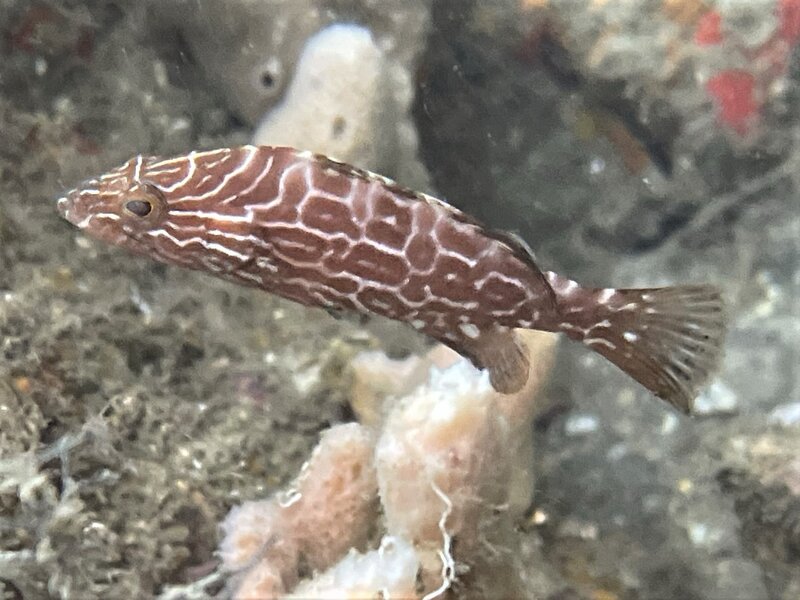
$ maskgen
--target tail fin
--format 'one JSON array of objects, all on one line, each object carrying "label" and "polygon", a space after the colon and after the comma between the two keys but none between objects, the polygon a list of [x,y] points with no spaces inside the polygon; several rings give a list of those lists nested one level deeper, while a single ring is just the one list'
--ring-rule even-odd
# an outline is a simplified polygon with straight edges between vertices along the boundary
[{"label": "tail fin", "polygon": [[[563,327],[566,332],[609,360],[656,395],[686,413],[690,413],[695,395],[717,368],[721,358],[725,331],[724,304],[719,291],[712,286],[690,285],[651,289],[589,290],[591,299],[584,296],[581,308],[561,312],[567,321]],[[586,320],[592,312],[591,322]]]}]

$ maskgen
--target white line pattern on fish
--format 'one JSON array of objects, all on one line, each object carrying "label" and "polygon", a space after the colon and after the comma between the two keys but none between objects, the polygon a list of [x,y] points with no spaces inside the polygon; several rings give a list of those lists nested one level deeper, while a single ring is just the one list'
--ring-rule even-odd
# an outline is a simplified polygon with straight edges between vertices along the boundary
[{"label": "white line pattern on fish", "polygon": [[508,393],[520,388],[528,373],[527,357],[512,331],[520,327],[564,332],[612,361],[651,391],[685,411],[718,362],[724,331],[723,305],[718,290],[702,285],[636,290],[586,287],[554,273],[539,270],[525,243],[513,236],[493,231],[437,198],[405,189],[384,177],[311,153],[287,148],[244,146],[200,152],[165,159],[140,155],[60,199],[57,206],[66,218],[96,237],[160,260],[208,272],[244,285],[258,287],[311,306],[379,314],[401,320],[469,357],[477,366],[488,368],[494,388]]}]

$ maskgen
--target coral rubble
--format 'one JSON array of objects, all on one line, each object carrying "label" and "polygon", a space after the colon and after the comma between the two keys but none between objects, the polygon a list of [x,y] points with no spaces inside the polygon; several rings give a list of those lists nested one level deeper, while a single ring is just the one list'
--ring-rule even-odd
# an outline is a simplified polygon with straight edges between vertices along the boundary
[{"label": "coral rubble", "polygon": [[[270,500],[249,502],[235,508],[223,524],[225,535],[220,549],[224,567],[238,573],[235,598],[276,597],[287,591],[297,596],[328,593],[350,597],[372,597],[379,589],[414,590],[419,579],[420,595],[433,598],[456,584],[460,573],[469,567],[472,591],[500,588],[486,562],[478,559],[486,547],[512,549],[511,525],[528,505],[515,506],[508,503],[514,484],[512,465],[526,469],[533,456],[529,453],[518,454],[519,447],[529,448],[534,400],[546,381],[554,339],[553,335],[522,332],[524,343],[538,368],[532,369],[527,385],[516,395],[504,396],[491,389],[487,374],[477,371],[467,360],[440,346],[423,358],[394,361],[398,366],[411,364],[429,370],[423,381],[410,388],[386,369],[387,359],[373,353],[354,362],[361,373],[358,388],[367,380],[373,382],[374,395],[384,393],[384,420],[372,423],[381,430],[376,442],[363,424],[338,425],[325,432],[296,482]],[[353,554],[365,544],[371,528],[386,532],[380,547],[364,555]],[[316,576],[296,587],[302,565],[310,569]],[[506,581],[504,590],[522,590],[520,582]],[[378,520],[378,498],[383,518]],[[389,566],[400,563],[397,573]],[[364,376],[375,365],[371,378]]]},{"label": "coral rubble", "polygon": [[[558,599],[697,598],[795,599],[800,595],[797,482],[798,401],[798,265],[800,162],[798,1],[599,0],[102,0],[0,1],[0,428],[0,596],[14,598],[125,598],[202,599],[229,594],[270,551],[273,570],[254,583],[309,595],[352,590],[352,574],[390,570],[395,591],[420,584],[458,596]],[[607,366],[573,346],[560,347],[541,415],[512,398],[455,396],[441,407],[430,404],[432,364],[441,383],[459,358],[387,323],[356,323],[122,254],[87,240],[58,218],[53,200],[75,183],[139,153],[166,155],[246,143],[260,119],[289,114],[286,101],[305,50],[338,23],[352,27],[385,68],[376,82],[399,68],[407,81],[393,91],[398,110],[374,132],[379,169],[402,180],[406,158],[385,166],[405,124],[420,138],[419,151],[440,195],[498,229],[515,230],[535,248],[540,263],[589,284],[639,285],[714,280],[730,300],[732,324],[721,373],[699,402],[702,412],[692,420],[668,411]],[[344,430],[376,468],[375,443],[388,457],[390,440],[419,454],[411,433],[440,444],[430,455],[436,488],[405,482],[433,512],[425,518],[400,510],[408,496],[389,468],[374,474],[370,492],[363,526],[343,519],[358,534],[321,558],[305,534],[264,545],[293,495],[285,495],[317,441],[355,416],[361,422]],[[256,534],[238,562],[219,550],[220,524],[235,505]],[[490,503],[461,501],[454,482],[479,488]],[[462,453],[475,440],[496,448],[494,461]],[[450,480],[442,476],[448,442],[461,462]],[[426,533],[419,545],[387,530],[388,514],[398,529]],[[460,414],[474,416],[463,432],[447,427]],[[480,551],[469,553],[460,544],[476,533]],[[533,363],[548,373],[553,348]],[[329,506],[309,513],[323,529]],[[395,508],[375,517],[383,493]],[[357,580],[371,592],[382,582],[372,576]],[[331,124],[339,107],[328,105],[324,122]],[[437,419],[414,418],[425,405]],[[498,450],[494,433],[507,432]]]}]

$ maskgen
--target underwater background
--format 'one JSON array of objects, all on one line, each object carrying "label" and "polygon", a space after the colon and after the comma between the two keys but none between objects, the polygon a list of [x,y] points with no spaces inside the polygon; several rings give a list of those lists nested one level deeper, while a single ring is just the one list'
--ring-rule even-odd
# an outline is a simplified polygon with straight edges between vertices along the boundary
[{"label": "underwater background", "polygon": [[[247,143],[284,144],[325,153],[442,198],[493,227],[517,233],[534,249],[539,265],[593,286],[635,287],[709,281],[723,288],[731,323],[720,373],[696,401],[693,418],[680,415],[584,348],[568,343],[542,347],[541,386],[525,443],[504,450],[500,433],[475,438],[465,452],[527,473],[517,512],[488,502],[472,516],[479,521],[499,519],[498,535],[470,546],[454,534],[455,573],[441,597],[523,597],[553,600],[702,599],[787,599],[800,597],[800,104],[800,3],[796,0],[147,0],[0,0],[0,588],[3,598],[198,598],[236,595],[237,573],[219,552],[230,509],[286,490],[330,426],[355,421],[374,426],[367,415],[406,373],[399,359],[425,355],[431,343],[397,322],[349,320],[133,255],[91,240],[58,216],[55,202],[66,190],[141,153],[166,156]],[[378,548],[384,526],[377,515],[356,545],[360,551]],[[307,549],[290,586],[324,571]],[[455,381],[444,379],[436,395],[466,394]],[[363,367],[364,352],[384,352],[382,367]],[[417,574],[419,598],[428,582]]]}]

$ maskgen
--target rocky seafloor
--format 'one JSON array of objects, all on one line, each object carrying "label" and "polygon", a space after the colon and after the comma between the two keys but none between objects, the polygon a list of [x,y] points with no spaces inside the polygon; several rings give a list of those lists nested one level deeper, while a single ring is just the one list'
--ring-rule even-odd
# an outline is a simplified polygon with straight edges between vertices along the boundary
[{"label": "rocky seafloor", "polygon": [[[202,597],[225,588],[191,586],[218,568],[219,525],[231,506],[268,495],[291,480],[325,428],[351,419],[349,361],[361,350],[379,348],[397,356],[422,350],[426,343],[394,323],[360,324],[140,258],[89,240],[57,216],[54,200],[68,188],[140,152],[165,155],[246,142],[260,114],[281,106],[307,37],[333,21],[359,22],[392,43],[382,49],[398,91],[374,136],[402,136],[400,173],[426,173],[438,194],[497,228],[514,229],[532,245],[542,265],[589,284],[627,286],[710,280],[722,286],[730,305],[731,324],[723,367],[690,418],[677,414],[582,348],[563,343],[535,428],[534,503],[518,532],[533,549],[526,565],[530,597],[554,599],[763,599],[800,597],[800,133],[798,100],[800,4],[793,0],[726,1],[644,0],[621,3],[580,0],[438,0],[403,3],[389,0],[272,1],[268,15],[253,18],[253,2],[228,2],[222,19],[215,1],[155,3],[0,0],[0,575],[3,598],[68,598]],[[197,50],[206,35],[250,49],[239,62]],[[231,90],[230,77],[248,78],[256,64],[262,88]],[[269,33],[248,39],[256,23]],[[390,102],[377,94],[373,107]]]}]

